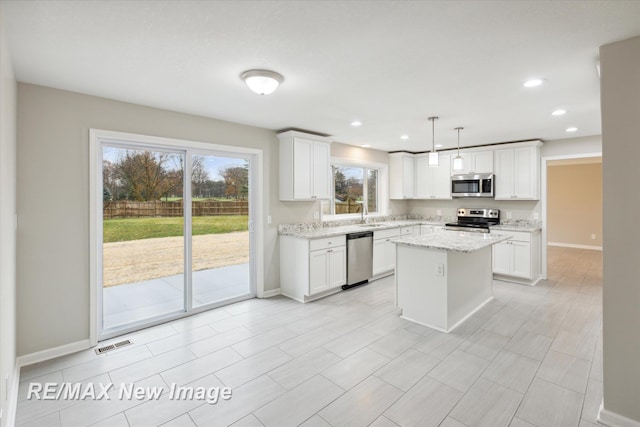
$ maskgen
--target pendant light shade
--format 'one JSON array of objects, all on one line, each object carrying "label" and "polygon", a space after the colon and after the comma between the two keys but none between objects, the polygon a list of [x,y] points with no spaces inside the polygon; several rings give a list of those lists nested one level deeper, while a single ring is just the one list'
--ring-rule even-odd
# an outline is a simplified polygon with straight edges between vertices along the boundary
[{"label": "pendant light shade", "polygon": [[439,155],[435,149],[435,120],[440,119],[436,115],[428,118],[432,123],[432,150],[428,156],[428,167],[439,167]]},{"label": "pendant light shade", "polygon": [[460,131],[464,129],[463,127],[458,127],[454,129],[457,130],[458,136],[458,148],[457,155],[454,159],[453,163],[453,167],[454,171],[460,171],[464,170],[464,164],[463,159],[460,155]]}]

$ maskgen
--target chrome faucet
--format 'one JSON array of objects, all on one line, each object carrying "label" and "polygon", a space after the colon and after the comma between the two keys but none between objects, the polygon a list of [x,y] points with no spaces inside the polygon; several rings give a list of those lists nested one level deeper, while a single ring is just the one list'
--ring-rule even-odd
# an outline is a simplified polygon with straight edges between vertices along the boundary
[{"label": "chrome faucet", "polygon": [[361,204],[361,223],[367,223],[369,218],[365,219],[365,215],[368,215],[368,212],[364,212],[367,210],[367,207],[365,203],[364,202],[360,202]]}]

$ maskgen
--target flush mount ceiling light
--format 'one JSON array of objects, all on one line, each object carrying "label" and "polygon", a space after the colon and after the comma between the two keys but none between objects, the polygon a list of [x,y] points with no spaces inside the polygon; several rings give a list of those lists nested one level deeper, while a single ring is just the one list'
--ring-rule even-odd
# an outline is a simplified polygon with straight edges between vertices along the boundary
[{"label": "flush mount ceiling light", "polygon": [[554,116],[561,116],[566,114],[567,112],[567,110],[565,109],[557,109],[550,113]]},{"label": "flush mount ceiling light", "polygon": [[568,127],[566,130],[566,132],[572,133],[577,131],[579,129],[576,127]]},{"label": "flush mount ceiling light", "polygon": [[356,120],[352,122],[351,121],[351,126],[354,127],[358,127],[362,126],[362,122],[361,122],[357,120]]},{"label": "flush mount ceiling light", "polygon": [[363,145],[359,145],[363,148],[368,148],[372,146],[369,144],[361,144]]},{"label": "flush mount ceiling light", "polygon": [[428,167],[439,167],[439,155],[435,148],[435,120],[440,119],[436,115],[428,118],[432,123],[432,150],[428,156]]},{"label": "flush mount ceiling light", "polygon": [[532,88],[537,87],[543,84],[543,79],[532,79],[524,82],[523,86],[527,88]]},{"label": "flush mount ceiling light", "polygon": [[458,127],[454,129],[457,130],[457,143],[458,141],[457,155],[454,159],[453,163],[453,167],[454,171],[460,171],[464,169],[463,160],[463,159],[460,155],[460,131],[464,129],[463,127]]},{"label": "flush mount ceiling light", "polygon": [[284,80],[283,76],[281,74],[268,70],[255,69],[257,70],[249,70],[242,73],[240,77],[254,93],[261,95],[268,95],[274,92],[277,88]]},{"label": "flush mount ceiling light", "polygon": [[404,134],[400,136],[400,139],[404,140],[408,140],[409,138],[409,136],[405,134]]}]

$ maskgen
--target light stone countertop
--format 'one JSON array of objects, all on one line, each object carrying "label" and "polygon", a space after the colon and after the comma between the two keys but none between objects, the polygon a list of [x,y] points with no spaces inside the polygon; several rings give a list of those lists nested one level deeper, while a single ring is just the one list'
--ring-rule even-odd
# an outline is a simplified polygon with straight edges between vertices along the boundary
[{"label": "light stone countertop", "polygon": [[439,232],[417,236],[400,237],[391,239],[391,242],[402,245],[431,249],[435,249],[467,253],[479,250],[487,247],[510,239],[510,237],[497,235],[489,233],[468,232],[454,231],[441,231]]},{"label": "light stone countertop", "polygon": [[503,224],[499,225],[490,227],[491,231],[513,231],[528,232],[532,233],[541,230],[541,226],[537,225],[527,224]]},{"label": "light stone countertop", "polygon": [[313,239],[338,236],[351,233],[389,229],[407,226],[419,225],[423,224],[428,225],[444,225],[444,222],[437,222],[426,220],[399,220],[395,221],[374,222],[365,224],[355,224],[342,226],[318,228],[318,229],[300,231],[294,230],[279,231],[280,236],[291,236],[300,238]]}]

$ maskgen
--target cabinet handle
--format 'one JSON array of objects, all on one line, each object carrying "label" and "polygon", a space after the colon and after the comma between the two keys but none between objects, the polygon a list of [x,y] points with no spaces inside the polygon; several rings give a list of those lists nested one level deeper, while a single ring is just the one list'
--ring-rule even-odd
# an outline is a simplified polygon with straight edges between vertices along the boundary
[{"label": "cabinet handle", "polygon": [[327,253],[332,252],[334,251],[332,250],[327,250]]}]

